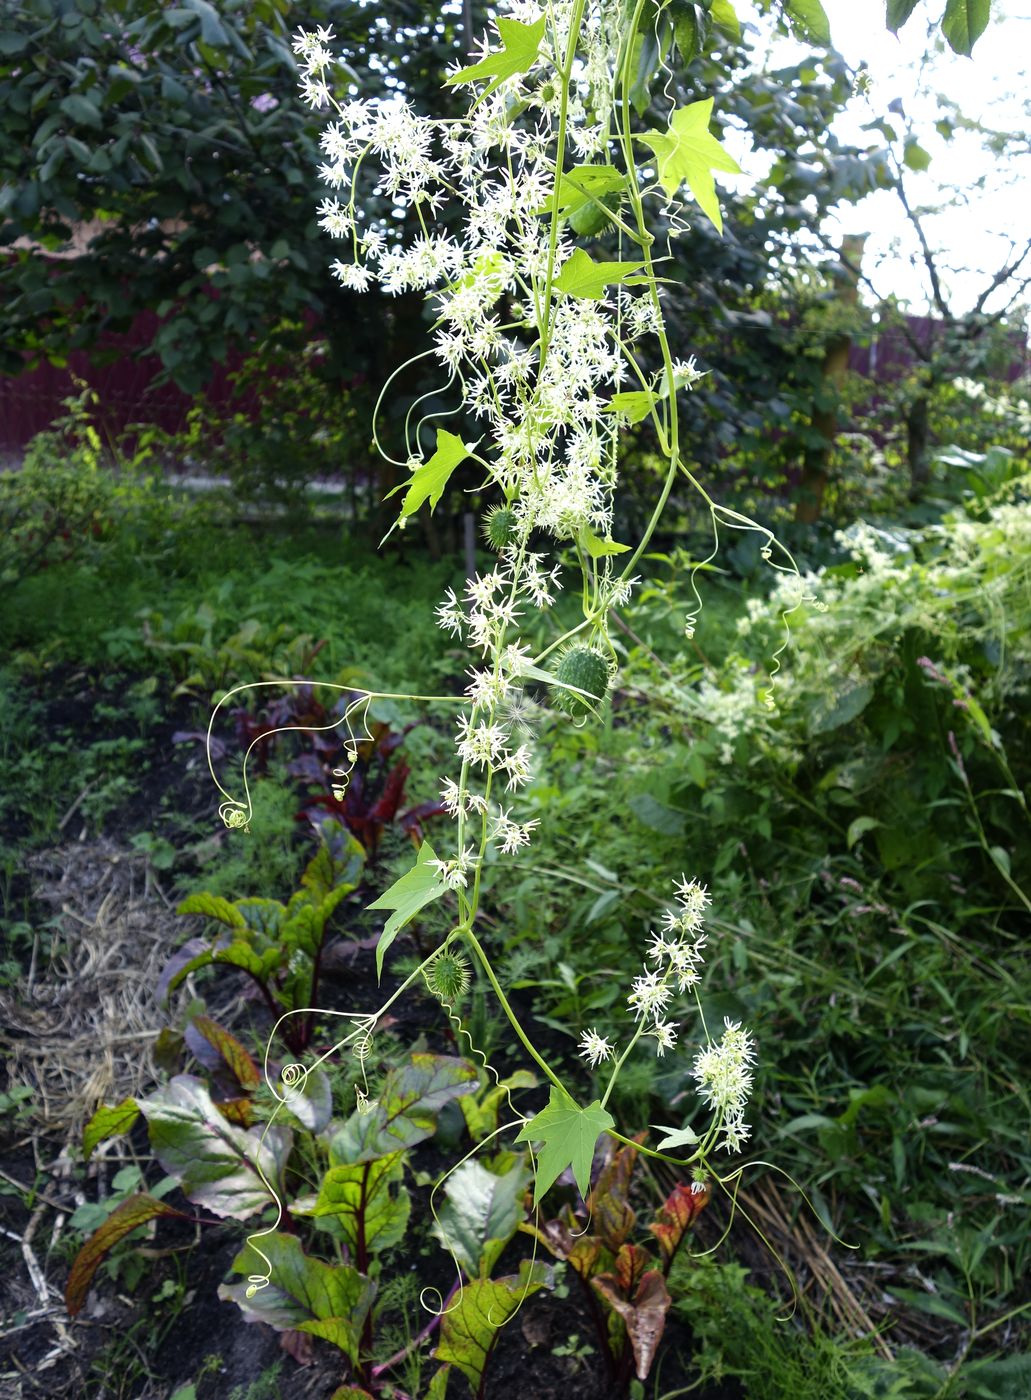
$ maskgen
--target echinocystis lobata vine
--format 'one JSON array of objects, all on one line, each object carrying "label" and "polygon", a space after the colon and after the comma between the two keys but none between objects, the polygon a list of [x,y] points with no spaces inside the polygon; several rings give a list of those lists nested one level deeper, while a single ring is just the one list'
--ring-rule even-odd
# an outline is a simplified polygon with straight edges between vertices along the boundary
[{"label": "echinocystis lobata vine", "polygon": [[[363,1061],[384,1011],[417,980],[434,991],[450,1013],[468,978],[468,959],[477,961],[523,1049],[550,1081],[550,1102],[534,1119],[514,1118],[519,1140],[537,1144],[536,1201],[568,1166],[586,1192],[592,1146],[603,1132],[626,1144],[607,1106],[630,1053],[645,1039],[660,1057],[676,1050],[676,999],[692,997],[700,1019],[690,1072],[709,1117],[704,1128],[665,1128],[657,1147],[640,1151],[691,1167],[698,1192],[715,1172],[713,1155],[742,1148],[755,1051],[750,1031],[730,1021],[714,1036],[704,1023],[696,991],[704,958],[707,891],[693,879],[677,879],[660,931],[653,933],[646,966],[627,990],[627,1031],[619,1044],[591,1029],[582,1034],[580,1053],[591,1069],[610,1066],[604,1095],[584,1109],[520,1024],[480,937],[481,874],[488,850],[507,856],[531,844],[540,820],[519,809],[534,764],[532,685],[573,723],[589,723],[605,703],[618,663],[609,634],[610,613],[628,603],[638,580],[635,573],[678,478],[686,478],[709,508],[717,548],[720,527],[759,531],[763,558],[798,581],[797,606],[805,593],[793,562],[769,530],[714,501],[683,460],[678,397],[704,378],[693,358],[675,359],[665,327],[658,247],[645,210],[657,201],[674,234],[686,224],[685,185],[703,217],[723,228],[712,172],[737,172],[737,165],[710,131],[712,99],[668,110],[662,129],[645,128],[630,105],[642,31],[669,22],[660,0],[543,0],[509,0],[476,60],[451,72],[446,82],[469,97],[464,116],[436,119],[420,115],[396,92],[371,100],[352,98],[332,52],[332,31],[301,32],[295,37],[304,101],[330,115],[322,136],[320,224],[343,245],[333,270],[345,288],[424,293],[432,310],[431,357],[440,368],[434,403],[450,399],[456,433],[410,410],[404,421],[405,458],[390,460],[407,472],[396,527],[438,504],[456,468],[470,463],[496,502],[482,523],[495,564],[438,605],[439,625],[468,644],[473,660],[464,697],[411,697],[458,707],[454,771],[442,779],[442,800],[455,825],[453,843],[439,854],[424,842],[414,867],[372,906],[391,911],[377,949],[377,967],[402,926],[436,900],[455,912],[442,943],[376,1012],[352,1015],[353,1028],[329,1053],[350,1045]],[[665,464],[647,527],[633,545],[617,542],[612,532],[622,429],[649,420]],[[578,571],[582,620],[535,654],[524,637],[523,619],[554,604],[565,564]],[[221,814],[228,825],[246,825],[251,806],[228,795]],[[352,738],[375,695],[367,691],[349,706],[345,723]],[[620,256],[598,260],[576,239],[598,236]],[[691,580],[695,603],[684,624],[690,636],[702,602]],[[375,193],[390,212],[371,215],[366,195]],[[268,1282],[268,1270],[251,1277],[255,1290]],[[384,388],[376,413],[389,401],[393,378]]]}]

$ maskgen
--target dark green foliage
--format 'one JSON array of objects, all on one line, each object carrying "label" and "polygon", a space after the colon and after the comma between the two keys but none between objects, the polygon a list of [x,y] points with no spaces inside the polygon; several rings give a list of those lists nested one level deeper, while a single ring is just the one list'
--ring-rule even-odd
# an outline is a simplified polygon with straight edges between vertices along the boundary
[{"label": "dark green foliage", "polygon": [[[364,7],[338,0],[312,0],[301,9],[279,0],[238,0],[215,8],[201,0],[145,7],[136,0],[26,0],[7,13],[0,62],[0,211],[3,246],[30,239],[0,264],[0,304],[4,306],[3,372],[16,373],[36,359],[63,361],[69,349],[93,346],[107,332],[125,332],[142,310],[161,317],[151,347],[175,381],[192,392],[204,386],[212,362],[223,360],[229,347],[267,341],[286,318],[296,321],[314,311],[324,319],[338,374],[361,370],[380,383],[399,361],[409,308],[342,294],[329,272],[325,238],[316,225],[312,188],[320,120],[299,103],[289,32],[298,26],[333,25],[346,81],[366,82],[368,53],[374,51],[400,74],[414,102],[438,101],[444,67],[457,51],[459,21],[452,7],[404,0]],[[76,256],[56,262],[46,256],[76,237]]]}]

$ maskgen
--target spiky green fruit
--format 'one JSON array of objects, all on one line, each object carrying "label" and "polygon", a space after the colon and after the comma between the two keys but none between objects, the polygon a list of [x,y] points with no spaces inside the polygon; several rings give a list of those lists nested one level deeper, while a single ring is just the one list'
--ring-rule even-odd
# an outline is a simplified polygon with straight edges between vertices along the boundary
[{"label": "spiky green fruit", "polygon": [[589,238],[601,232],[610,222],[607,211],[618,211],[620,203],[619,193],[611,193],[602,196],[599,204],[589,202],[581,206],[572,213],[569,218],[570,227],[579,238]]},{"label": "spiky green fruit", "polygon": [[439,952],[428,965],[425,971],[425,978],[429,991],[444,1004],[449,1005],[458,1001],[465,995],[470,985],[470,969],[468,959],[460,952],[446,949]]},{"label": "spiky green fruit", "polygon": [[488,512],[484,522],[484,532],[489,543],[495,551],[499,551],[512,543],[516,538],[517,520],[514,510],[507,506],[495,506]]},{"label": "spiky green fruit", "polygon": [[563,655],[554,673],[556,680],[567,686],[574,686],[588,694],[583,696],[556,686],[551,691],[552,704],[572,716],[581,717],[592,713],[592,706],[586,696],[593,697],[595,709],[607,692],[609,681],[609,668],[605,657],[595,649],[583,644],[575,644]]}]

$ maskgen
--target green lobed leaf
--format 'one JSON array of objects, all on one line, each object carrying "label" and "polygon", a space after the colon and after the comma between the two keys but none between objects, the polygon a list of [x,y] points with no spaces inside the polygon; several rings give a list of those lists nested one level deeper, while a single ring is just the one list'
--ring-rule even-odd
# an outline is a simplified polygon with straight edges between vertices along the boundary
[{"label": "green lobed leaf", "polygon": [[445,893],[447,888],[439,872],[430,863],[436,860],[435,852],[428,842],[424,841],[418,852],[415,865],[376,900],[369,904],[368,909],[387,909],[393,911],[384,928],[376,948],[377,977],[381,979],[384,956],[399,932],[422,909]]},{"label": "green lobed leaf", "polygon": [[605,406],[605,411],[617,413],[625,417],[629,424],[635,424],[647,418],[655,404],[660,401],[660,396],[651,391],[621,391],[614,394]]},{"label": "green lobed leaf", "polygon": [[446,1199],[431,1232],[456,1258],[469,1279],[488,1278],[505,1246],[517,1230],[522,1214],[522,1196],[531,1176],[520,1159],[503,1174],[495,1174],[473,1158],[459,1166],[447,1179],[444,1187]]},{"label": "green lobed leaf", "polygon": [[640,269],[642,263],[625,261],[595,262],[583,248],[577,248],[562,266],[552,285],[555,290],[577,298],[598,300],[604,297],[606,286],[622,284],[626,278]]},{"label": "green lobed leaf", "polygon": [[498,19],[496,23],[502,47],[478,62],[450,75],[446,80],[447,85],[458,85],[492,79],[481,96],[486,97],[508,78],[529,72],[536,62],[545,31],[546,17],[542,15],[535,21],[528,24],[510,19]]},{"label": "green lobed leaf", "polygon": [[139,1108],[135,1099],[128,1097],[116,1106],[102,1105],[98,1107],[85,1127],[83,1134],[83,1148],[84,1160],[88,1161],[99,1142],[128,1133],[139,1116]]},{"label": "green lobed leaf", "polygon": [[679,1129],[661,1125],[654,1125],[656,1130],[666,1135],[656,1144],[657,1150],[665,1151],[674,1150],[680,1147],[696,1145],[700,1140],[698,1135],[689,1125]]},{"label": "green lobed leaf", "polygon": [[93,1233],[79,1251],[72,1265],[65,1291],[65,1300],[68,1313],[73,1317],[80,1311],[86,1299],[93,1276],[103,1259],[115,1245],[140,1226],[160,1216],[175,1216],[182,1217],[183,1213],[147,1194],[138,1194],[123,1201]]},{"label": "green lobed leaf", "polygon": [[964,56],[970,56],[974,45],[988,24],[991,11],[991,0],[947,0],[945,13],[941,22],[942,32],[953,51]]},{"label": "green lobed leaf", "polygon": [[585,550],[592,559],[597,559],[629,552],[631,547],[611,540],[604,540],[595,535],[588,527],[584,527],[581,536],[581,541]]},{"label": "green lobed leaf", "polygon": [[585,1109],[579,1107],[565,1091],[552,1085],[547,1106],[521,1129],[515,1141],[543,1143],[537,1161],[534,1201],[537,1206],[549,1188],[567,1167],[571,1167],[581,1195],[585,1197],[589,1188],[594,1149],[601,1134],[614,1126],[615,1121],[597,1099]]},{"label": "green lobed leaf", "polygon": [[439,1344],[433,1354],[436,1359],[451,1363],[467,1377],[474,1392],[478,1394],[485,1366],[498,1331],[515,1312],[524,1298],[551,1284],[550,1270],[541,1263],[523,1260],[518,1275],[491,1280],[478,1280],[465,1284],[441,1319]]},{"label": "green lobed leaf", "polygon": [[212,1101],[206,1086],[194,1076],[180,1075],[139,1103],[139,1109],[147,1120],[152,1148],[163,1169],[178,1180],[186,1198],[222,1217],[244,1220],[265,1208],[272,1199],[263,1177],[274,1184],[280,1179],[293,1139],[288,1128],[261,1125],[245,1131],[226,1120]]},{"label": "green lobed leaf", "polygon": [[334,1220],[341,1237],[352,1251],[358,1248],[360,1228],[363,1232],[365,1246],[370,1253],[378,1253],[397,1244],[403,1238],[409,1219],[411,1204],[409,1195],[403,1186],[405,1152],[400,1150],[375,1160],[331,1167],[323,1178],[312,1214],[314,1218]]},{"label": "green lobed leaf", "polygon": [[651,147],[656,157],[659,181],[671,199],[682,184],[686,181],[696,201],[718,231],[722,233],[722,217],[711,171],[740,173],[740,167],[708,130],[713,106],[713,99],[709,98],[678,109],[674,112],[667,131],[663,133],[653,131],[638,134],[636,138]]},{"label": "green lobed leaf", "polygon": [[[219,1299],[236,1301],[249,1321],[263,1321],[280,1331],[300,1330],[329,1340],[356,1363],[362,1329],[375,1293],[375,1284],[348,1265],[334,1266],[304,1254],[298,1237],[279,1233],[260,1237],[259,1247],[271,1266],[271,1282],[248,1297],[248,1284],[222,1284],[218,1290]],[[232,1263],[233,1272],[249,1275],[257,1273],[263,1261],[248,1244]]]},{"label": "green lobed leaf", "polygon": [[464,444],[458,436],[440,428],[437,432],[436,449],[428,461],[418,466],[409,480],[388,493],[388,497],[407,487],[398,522],[413,516],[428,498],[432,514],[453,472],[470,454],[473,448]]},{"label": "green lobed leaf", "polygon": [[436,1116],[449,1100],[474,1092],[479,1082],[475,1066],[459,1058],[415,1052],[409,1063],[391,1071],[386,1077],[376,1101],[364,1110],[356,1110],[330,1141],[330,1155],[332,1164],[347,1164],[374,1160],[413,1146],[432,1135],[436,1128]]}]

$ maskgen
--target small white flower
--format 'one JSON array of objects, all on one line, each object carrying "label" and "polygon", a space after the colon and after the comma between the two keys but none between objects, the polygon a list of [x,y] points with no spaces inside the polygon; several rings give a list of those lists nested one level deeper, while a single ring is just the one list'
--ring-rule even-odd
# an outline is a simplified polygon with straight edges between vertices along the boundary
[{"label": "small white flower", "polygon": [[635,978],[628,999],[628,1005],[636,1019],[645,1019],[650,1016],[658,1017],[667,1005],[673,994],[672,989],[658,972],[646,970],[644,974]]},{"label": "small white flower", "polygon": [[659,1058],[663,1057],[666,1050],[672,1049],[676,1045],[678,1024],[657,1018],[653,1025],[646,1033],[657,1040],[656,1053]]},{"label": "small white flower", "polygon": [[462,629],[467,620],[464,612],[453,590],[449,587],[446,591],[445,600],[436,608],[437,625],[455,635],[461,636]]},{"label": "small white flower", "polygon": [[613,1047],[607,1039],[598,1034],[596,1030],[590,1029],[582,1034],[579,1044],[579,1053],[593,1069],[601,1062],[609,1060],[613,1053]]}]

